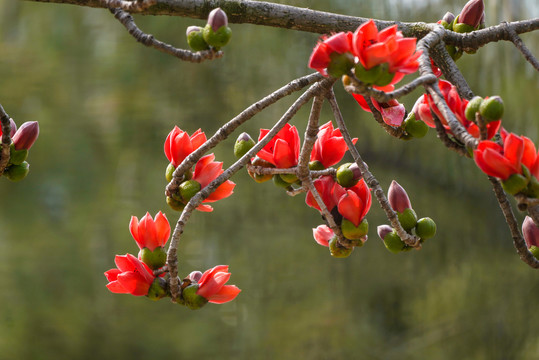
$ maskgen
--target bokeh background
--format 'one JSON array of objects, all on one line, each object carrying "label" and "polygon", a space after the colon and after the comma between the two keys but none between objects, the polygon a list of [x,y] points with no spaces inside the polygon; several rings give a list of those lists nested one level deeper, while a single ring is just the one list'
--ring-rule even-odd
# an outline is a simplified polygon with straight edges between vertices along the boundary
[{"label": "bokeh background", "polygon": [[[219,359],[539,359],[538,272],[520,262],[488,182],[470,159],[462,159],[444,149],[431,130],[425,139],[404,142],[388,137],[339,85],[335,87],[345,118],[358,141],[358,148],[385,189],[394,178],[407,189],[419,217],[430,216],[438,223],[438,234],[420,250],[396,255],[387,252],[374,229],[385,221],[381,209],[374,203],[368,218],[371,225],[369,242],[346,259],[335,259],[313,241],[311,229],[322,223],[318,212],[305,206],[303,195],[292,199],[271,183],[255,184],[243,170],[232,179],[238,184],[232,197],[216,203],[214,213],[195,213],[186,227],[180,249],[180,275],[229,263],[233,282],[243,290],[235,302],[192,311],[164,299],[158,302],[108,292],[103,272],[113,267],[114,254],[138,253],[128,230],[129,218],[163,210],[173,224],[179,216],[164,201],[166,159],[163,153],[163,140],[175,124],[190,133],[200,127],[210,135],[244,108],[288,82],[311,72],[306,65],[317,35],[271,28],[232,24],[233,39],[221,60],[199,64],[186,63],[136,43],[107,10],[18,1],[1,1],[0,6],[0,102],[17,123],[39,120],[41,133],[29,156],[32,171],[24,181],[15,184],[0,178],[0,359],[9,359]],[[539,76],[509,43],[494,43],[462,58],[458,63],[474,91],[484,96],[500,94],[506,103],[505,128],[539,141],[537,116]],[[458,13],[465,1],[313,1],[285,1],[291,5],[374,18],[434,22],[447,11]],[[182,48],[186,26],[203,25],[203,21],[164,16],[135,16],[142,30]],[[539,9],[534,1],[490,0],[486,8],[487,25],[539,16]],[[270,127],[299,95],[295,94],[266,110],[239,129],[257,137],[258,129]],[[233,136],[215,149],[216,157],[227,166],[233,162]],[[538,56],[539,37],[534,33],[521,36]],[[292,122],[303,133],[309,111],[305,108]],[[420,94],[419,90],[403,100],[409,109]],[[326,105],[321,122],[333,119]]]}]

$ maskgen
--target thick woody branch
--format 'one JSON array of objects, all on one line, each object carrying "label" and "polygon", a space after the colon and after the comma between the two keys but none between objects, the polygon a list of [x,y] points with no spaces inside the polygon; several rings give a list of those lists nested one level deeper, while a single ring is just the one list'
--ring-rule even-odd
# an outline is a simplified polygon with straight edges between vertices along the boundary
[{"label": "thick woody branch", "polygon": [[210,60],[222,57],[224,52],[209,50],[197,52],[176,48],[168,44],[155,39],[152,34],[146,34],[139,29],[135,23],[133,17],[128,13],[119,8],[115,8],[113,9],[109,9],[116,19],[125,26],[129,33],[131,35],[139,42],[146,46],[154,48],[158,50],[176,57],[184,61],[199,63],[205,60]]},{"label": "thick woody branch", "polygon": [[11,130],[10,118],[0,103],[0,118],[2,133],[1,140],[0,163],[0,175],[3,173],[8,164],[10,156],[10,145],[12,140],[10,136]]},{"label": "thick woody branch", "polygon": [[447,51],[443,42],[438,42],[434,47],[433,51],[431,52],[431,56],[436,64],[440,69],[448,81],[457,87],[457,90],[460,97],[464,99],[471,99],[474,95],[468,84],[466,80]]},{"label": "thick woody branch", "polygon": [[526,46],[513,28],[507,25],[507,23],[502,23],[502,25],[505,24],[506,31],[509,39],[522,54],[527,61],[539,72],[539,62],[537,59]]},{"label": "thick woody branch", "polygon": [[525,242],[520,232],[518,223],[513,213],[511,206],[506,196],[500,183],[496,178],[489,176],[489,180],[492,184],[495,195],[510,230],[513,240],[514,246],[521,260],[533,268],[539,269],[539,262],[528,250]]},{"label": "thick woody branch", "polygon": [[264,109],[296,91],[298,91],[311,84],[322,79],[322,75],[314,72],[313,74],[296,79],[257,102],[247,108],[234,118],[219,128],[217,132],[201,146],[187,157],[183,161],[174,172],[172,181],[167,186],[166,191],[167,197],[176,191],[183,178],[183,174],[195,164],[204,154],[230,135],[235,129],[245,122],[253,117]]},{"label": "thick woody branch", "polygon": [[416,236],[407,233],[401,226],[396,213],[391,207],[386,197],[382,188],[377,180],[369,170],[367,164],[363,161],[350,136],[336,100],[334,93],[331,91],[328,95],[328,100],[333,110],[336,121],[343,137],[354,160],[358,166],[368,186],[372,189],[377,200],[384,211],[393,228],[394,228],[401,239],[404,242],[408,245],[418,249],[421,248],[420,239]]},{"label": "thick woody branch", "polygon": [[300,96],[281,118],[272,128],[257,144],[213,181],[191,198],[182,212],[175,227],[167,254],[167,260],[170,276],[170,290],[173,301],[175,301],[180,293],[179,282],[177,277],[178,271],[178,264],[177,249],[185,224],[189,219],[193,211],[213,192],[223,183],[248,163],[264,146],[268,144],[271,140],[299,110],[305,104],[312,98],[332,84],[330,79],[325,79],[318,83],[311,86],[305,93]]},{"label": "thick woody branch", "polygon": [[112,8],[119,8],[125,11],[129,12],[133,12],[142,11],[146,9],[151,6],[156,4],[156,0],[136,0],[132,1],[118,0],[101,0],[105,7]]}]

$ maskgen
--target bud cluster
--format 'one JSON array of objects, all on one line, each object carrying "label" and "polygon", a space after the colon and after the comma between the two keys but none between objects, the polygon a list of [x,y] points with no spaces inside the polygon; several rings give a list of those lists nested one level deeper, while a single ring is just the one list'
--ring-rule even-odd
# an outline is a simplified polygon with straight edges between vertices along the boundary
[{"label": "bud cluster", "polygon": [[231,37],[232,32],[228,24],[228,19],[226,14],[221,8],[216,8],[210,12],[208,18],[206,26],[203,28],[196,26],[189,26],[186,31],[186,35],[188,44],[193,51],[202,51],[212,49],[218,50],[229,42]]},{"label": "bud cluster", "polygon": [[[431,218],[427,217],[419,219],[413,209],[409,198],[404,188],[393,180],[388,191],[388,200],[392,208],[397,214],[399,222],[404,230],[408,233],[419,237],[421,243],[432,237],[436,234],[436,224]],[[397,231],[388,225],[381,225],[377,227],[377,231],[380,238],[384,243],[385,247],[392,253],[398,253],[404,251],[408,251],[413,248],[404,243],[397,233]]]},{"label": "bud cluster", "polygon": [[[35,142],[39,134],[39,126],[37,121],[26,122],[21,125],[18,129],[13,119],[10,119],[10,135],[12,142],[10,146],[10,155],[8,164],[2,175],[3,175],[12,181],[19,181],[25,178],[29,172],[29,164],[26,160],[28,156],[29,150]],[[0,127],[0,138],[2,135],[2,131]]]}]

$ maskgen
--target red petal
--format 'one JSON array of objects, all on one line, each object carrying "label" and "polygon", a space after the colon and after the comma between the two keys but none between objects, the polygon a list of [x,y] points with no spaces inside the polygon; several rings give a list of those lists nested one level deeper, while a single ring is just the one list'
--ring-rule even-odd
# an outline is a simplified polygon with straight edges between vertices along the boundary
[{"label": "red petal", "polygon": [[104,273],[108,281],[111,282],[116,280],[118,275],[122,272],[121,271],[117,269],[110,269]]},{"label": "red petal", "polygon": [[401,104],[387,108],[381,108],[381,112],[383,119],[385,123],[391,126],[400,126],[404,119],[405,113],[405,109],[404,105]]},{"label": "red petal", "polygon": [[520,172],[520,168],[522,156],[524,151],[524,143],[523,139],[519,137],[512,133],[504,140],[504,156],[512,166],[516,169],[518,169],[517,172]]},{"label": "red petal", "polygon": [[397,25],[393,25],[393,26],[388,27],[379,32],[378,37],[378,41],[383,42],[387,39],[396,35],[397,33]]},{"label": "red petal", "polygon": [[331,59],[329,55],[331,51],[327,45],[323,43],[318,43],[313,50],[308,64],[309,68],[316,69],[314,70],[325,69],[329,64]]},{"label": "red petal", "polygon": [[365,99],[362,95],[356,94],[351,94],[361,107],[364,110],[368,112],[372,112],[371,111]]},{"label": "red petal", "polygon": [[227,197],[231,195],[236,184],[233,182],[229,180],[227,180],[217,188],[214,192],[210,194],[208,198],[203,201],[205,202],[214,202]]},{"label": "red petal", "polygon": [[335,34],[324,40],[324,43],[328,46],[331,51],[336,52],[340,54],[351,51],[350,46],[347,34],[343,32],[338,32],[340,33]]},{"label": "red petal", "polygon": [[298,158],[294,159],[294,153],[287,142],[281,139],[277,139],[275,143],[274,150],[274,159],[275,165],[279,168],[289,168],[297,164],[297,159]]},{"label": "red petal", "polygon": [[334,233],[328,226],[324,225],[321,225],[316,228],[313,229],[313,236],[316,242],[321,245],[324,246],[328,247],[329,245],[329,241],[333,238],[334,234]]},{"label": "red petal", "polygon": [[116,293],[129,293],[129,291],[124,288],[118,281],[113,281],[109,283],[106,286],[111,292]]},{"label": "red petal", "polygon": [[320,161],[326,168],[334,165],[341,161],[347,149],[346,143],[345,143],[343,138],[332,137],[325,142],[321,150],[322,156]]},{"label": "red petal", "polygon": [[139,225],[139,239],[141,243],[142,247],[140,248],[146,247],[153,251],[157,245],[157,233],[154,222],[152,218],[148,212],[147,212],[145,216],[140,220]]},{"label": "red petal", "polygon": [[346,194],[342,196],[339,200],[338,205],[338,210],[341,215],[353,223],[357,227],[361,221],[361,215],[363,208],[363,203],[356,193],[351,190],[347,190]]},{"label": "red petal", "polygon": [[220,304],[228,302],[236,298],[237,296],[241,291],[237,286],[233,285],[224,285],[219,292],[211,296],[208,300],[211,303]]},{"label": "red petal", "polygon": [[524,146],[522,158],[522,162],[527,168],[531,170],[536,160],[537,154],[536,148],[533,142],[528,138],[524,136],[522,136],[523,142],[524,142]]},{"label": "red petal", "polygon": [[163,214],[160,210],[157,215],[155,217],[155,224],[157,232],[157,236],[158,244],[157,246],[164,246],[168,240],[171,231],[169,222],[165,214]]},{"label": "red petal", "polygon": [[205,133],[200,130],[202,129],[199,129],[193,133],[190,137],[190,139],[193,151],[199,148],[203,143],[207,141]]},{"label": "red petal", "polygon": [[365,64],[366,69],[370,69],[375,66],[385,62],[388,62],[390,53],[388,47],[383,43],[376,43],[364,49],[363,53]]},{"label": "red petal", "polygon": [[142,249],[144,246],[142,242],[140,241],[138,231],[138,227],[139,221],[138,223],[138,218],[132,215],[129,226],[130,232],[132,235],[138,246]]}]

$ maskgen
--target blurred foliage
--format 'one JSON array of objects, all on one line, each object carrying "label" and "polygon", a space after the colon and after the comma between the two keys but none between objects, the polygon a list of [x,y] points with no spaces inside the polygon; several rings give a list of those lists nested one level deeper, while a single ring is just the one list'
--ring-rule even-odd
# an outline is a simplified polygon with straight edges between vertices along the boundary
[{"label": "blurred foliage", "polygon": [[[311,229],[322,222],[317,212],[305,206],[303,197],[291,198],[269,183],[257,185],[242,171],[233,180],[238,184],[232,197],[216,204],[213,214],[196,213],[186,228],[180,247],[180,275],[229,263],[233,282],[243,290],[235,302],[194,312],[164,300],[154,303],[147,299],[110,294],[103,272],[114,266],[113,255],[138,251],[128,231],[129,216],[164,210],[173,224],[179,215],[166,208],[164,197],[166,159],[162,149],[164,139],[175,124],[190,132],[202,127],[209,135],[244,108],[294,78],[310,73],[306,64],[317,35],[271,28],[232,24],[233,39],[220,60],[198,64],[185,63],[136,43],[107,10],[41,3],[0,1],[0,102],[17,123],[38,119],[42,133],[30,153],[31,174],[19,184],[0,179],[0,196],[3,205],[0,220],[0,359],[125,359],[174,357],[213,359],[539,359],[539,317],[533,307],[539,295],[537,274],[518,259],[487,181],[473,163],[445,150],[432,132],[425,139],[403,142],[389,138],[338,84],[336,90],[342,109],[365,160],[386,189],[393,177],[408,190],[418,216],[431,216],[438,224],[438,234],[419,251],[395,255],[385,250],[374,229],[385,220],[376,204],[369,215],[370,241],[346,260],[334,259],[312,240]],[[501,94],[506,104],[505,128],[526,135],[538,144],[537,107],[538,76],[509,43],[494,43],[482,48],[476,55],[463,57],[458,63],[474,91],[483,96]],[[465,1],[302,1],[280,1],[293,5],[360,16],[409,21],[437,21],[447,10],[457,13]],[[185,27],[203,23],[192,19],[135,16],[141,29],[177,46],[185,47]],[[532,1],[489,1],[486,9],[487,25],[538,16],[538,6]],[[269,127],[298,96],[293,96],[266,110],[240,129],[256,137],[260,127]],[[216,149],[217,158],[230,166],[234,136]],[[523,39],[537,55],[539,39],[535,34],[525,34]],[[302,134],[308,114],[308,106],[293,121]],[[403,99],[409,110],[419,91]],[[321,122],[331,120],[330,110],[325,106]]]}]

